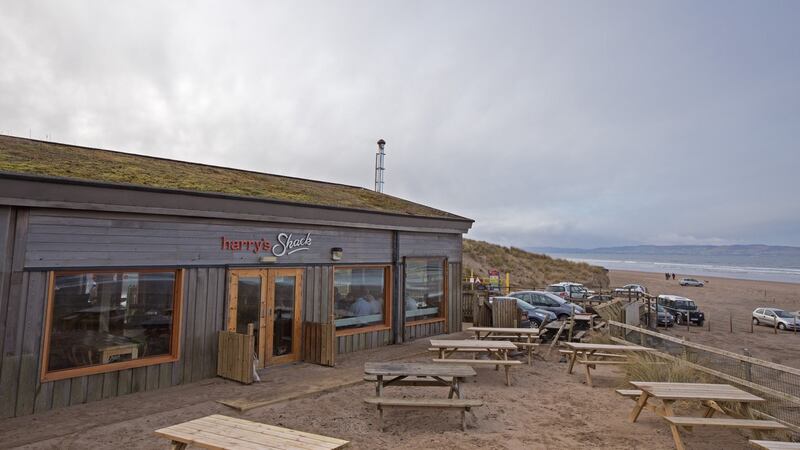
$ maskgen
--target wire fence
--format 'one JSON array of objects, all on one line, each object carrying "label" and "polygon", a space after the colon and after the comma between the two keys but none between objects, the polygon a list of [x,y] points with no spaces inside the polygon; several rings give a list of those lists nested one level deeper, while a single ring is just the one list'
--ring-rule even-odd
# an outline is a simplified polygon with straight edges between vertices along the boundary
[{"label": "wire fence", "polygon": [[723,382],[732,384],[767,400],[751,406],[763,417],[778,420],[790,426],[796,431],[800,431],[800,369],[774,363],[688,341],[647,329],[614,321],[608,323],[610,336],[619,340],[656,349],[658,355],[670,359],[682,359],[691,367]]}]

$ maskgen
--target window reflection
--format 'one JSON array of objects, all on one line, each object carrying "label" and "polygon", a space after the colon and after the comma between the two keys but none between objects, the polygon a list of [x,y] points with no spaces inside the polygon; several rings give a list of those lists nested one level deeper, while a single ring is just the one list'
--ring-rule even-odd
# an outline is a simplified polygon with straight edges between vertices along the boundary
[{"label": "window reflection", "polygon": [[52,371],[115,363],[171,353],[176,271],[162,272],[90,272],[74,274],[55,274],[47,370]]},{"label": "window reflection", "polygon": [[385,268],[352,268],[336,269],[334,273],[334,296],[335,322],[337,329],[349,329],[385,323],[386,300],[385,291]]},{"label": "window reflection", "polygon": [[405,262],[405,290],[404,305],[406,321],[413,321],[441,317],[443,312],[442,303],[444,295],[444,262],[442,258],[407,258]]}]

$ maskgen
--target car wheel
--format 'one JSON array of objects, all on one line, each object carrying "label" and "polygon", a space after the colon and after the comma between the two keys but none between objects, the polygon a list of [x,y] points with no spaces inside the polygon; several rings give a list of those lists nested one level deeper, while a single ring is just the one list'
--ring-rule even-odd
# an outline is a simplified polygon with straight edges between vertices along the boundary
[{"label": "car wheel", "polygon": [[787,327],[786,326],[784,323],[779,323],[778,325],[778,329],[783,330],[785,331]]},{"label": "car wheel", "polygon": [[705,321],[700,320],[702,321],[698,321],[697,324],[697,326],[702,327],[704,322]]},{"label": "car wheel", "polygon": [[536,319],[531,319],[530,322],[530,327],[533,328],[540,328],[541,326],[541,321],[540,321]]},{"label": "car wheel", "polygon": [[557,320],[562,321],[567,320],[569,317],[569,315],[565,314],[561,314],[557,316]]},{"label": "car wheel", "polygon": [[754,317],[752,320],[752,323],[755,325],[760,325],[760,323],[758,319]]}]

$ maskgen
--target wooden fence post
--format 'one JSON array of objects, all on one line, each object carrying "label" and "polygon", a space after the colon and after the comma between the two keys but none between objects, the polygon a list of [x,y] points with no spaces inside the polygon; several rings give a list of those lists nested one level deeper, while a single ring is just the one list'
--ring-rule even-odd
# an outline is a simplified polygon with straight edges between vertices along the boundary
[{"label": "wooden fence post", "polygon": [[731,311],[730,313],[730,318],[729,322],[730,328],[730,333],[733,333],[733,315]]}]

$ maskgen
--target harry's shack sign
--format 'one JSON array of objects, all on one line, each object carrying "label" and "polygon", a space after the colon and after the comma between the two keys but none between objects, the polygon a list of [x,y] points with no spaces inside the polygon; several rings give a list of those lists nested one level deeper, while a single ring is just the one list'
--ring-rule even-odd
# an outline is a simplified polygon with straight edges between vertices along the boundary
[{"label": "harry's shack sign", "polygon": [[273,244],[269,241],[263,238],[256,240],[245,240],[229,239],[224,236],[221,237],[221,249],[232,251],[250,251],[255,254],[263,252],[271,252],[273,256],[280,257],[302,251],[309,250],[312,241],[309,232],[303,237],[296,238],[290,233],[284,233],[282,232],[277,235],[277,243]]}]

